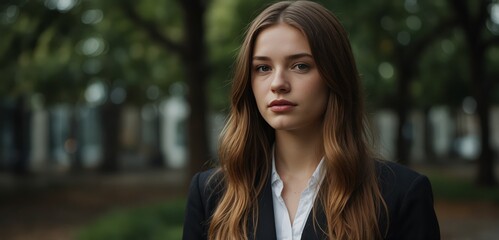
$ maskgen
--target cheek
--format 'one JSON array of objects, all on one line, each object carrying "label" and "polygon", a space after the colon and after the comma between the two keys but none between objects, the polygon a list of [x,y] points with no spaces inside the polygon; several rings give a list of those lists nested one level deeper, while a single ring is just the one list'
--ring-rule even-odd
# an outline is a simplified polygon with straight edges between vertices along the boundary
[{"label": "cheek", "polygon": [[318,109],[320,109],[324,113],[327,107],[329,96],[329,90],[325,84],[321,81],[319,81],[311,86],[307,89],[310,98],[313,99]]},{"label": "cheek", "polygon": [[262,109],[262,104],[263,104],[265,100],[264,101],[264,97],[262,94],[261,86],[252,82],[251,86],[252,88],[253,96],[255,100],[257,106],[257,110],[258,109],[260,113]]},{"label": "cheek", "polygon": [[263,94],[265,93],[263,84],[259,83],[261,84],[255,83],[253,80],[252,83],[252,88],[253,94],[258,104],[261,100],[262,102],[265,95]]},{"label": "cheek", "polygon": [[323,114],[326,110],[328,103],[328,92],[323,89],[315,93],[314,98],[315,96],[315,102],[317,107],[317,111],[322,113],[320,114]]},{"label": "cheek", "polygon": [[322,99],[327,98],[329,90],[325,83],[320,79],[318,80],[312,81],[307,84],[305,84],[300,88],[305,92],[306,92],[309,97],[314,98],[319,101],[324,100]]}]

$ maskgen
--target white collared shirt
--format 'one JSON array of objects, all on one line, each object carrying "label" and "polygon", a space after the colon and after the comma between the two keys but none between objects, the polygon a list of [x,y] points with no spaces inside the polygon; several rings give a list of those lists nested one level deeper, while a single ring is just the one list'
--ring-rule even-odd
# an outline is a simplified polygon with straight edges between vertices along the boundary
[{"label": "white collared shirt", "polygon": [[283,183],[279,175],[276,170],[275,163],[275,158],[273,153],[272,162],[272,168],[271,183],[273,195],[274,219],[275,217],[276,235],[277,239],[282,240],[297,240],[301,239],[301,236],[310,212],[324,176],[322,169],[323,159],[320,162],[311,177],[307,186],[301,194],[294,220],[292,226],[290,220],[289,213],[281,194],[283,189]]}]

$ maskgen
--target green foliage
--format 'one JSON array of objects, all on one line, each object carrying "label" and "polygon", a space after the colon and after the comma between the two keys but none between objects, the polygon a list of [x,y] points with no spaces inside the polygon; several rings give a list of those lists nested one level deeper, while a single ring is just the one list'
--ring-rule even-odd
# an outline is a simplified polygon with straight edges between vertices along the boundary
[{"label": "green foliage", "polygon": [[[81,58],[73,51],[76,40],[86,33],[88,29],[79,22],[80,8],[76,7],[73,11],[64,13],[48,9],[44,6],[42,1],[23,1],[5,5],[0,11],[5,13],[1,28],[3,36],[0,45],[0,93],[13,96],[18,95],[24,95],[49,89],[45,94],[53,99],[77,100],[73,96],[78,97],[80,89],[85,85],[81,80],[80,71],[75,71],[80,64]],[[5,19],[5,15],[10,15],[9,21]]]},{"label": "green foliage", "polygon": [[208,88],[211,106],[215,109],[218,110],[227,108],[228,99],[233,63],[235,59],[246,29],[249,23],[258,12],[268,1],[263,0],[245,1],[215,0],[211,2],[211,7],[207,13],[207,22],[206,20],[209,63],[211,76],[210,76]]},{"label": "green foliage", "polygon": [[[120,0],[101,1],[97,0],[75,1],[76,5],[62,11],[49,4],[57,1],[9,1],[0,3],[0,95],[5,96],[31,95],[40,92],[49,103],[82,101],[86,87],[96,81],[102,81],[110,88],[118,86],[127,89],[127,102],[140,104],[149,101],[145,93],[148,86],[160,87],[163,96],[167,95],[172,83],[184,80],[184,67],[178,54],[162,46],[148,35],[145,30],[137,26],[123,8],[124,4],[130,4],[142,18],[174,42],[182,46],[185,32],[183,13],[176,0],[159,1],[149,0],[140,1]],[[445,0],[427,1],[368,1],[352,0],[348,1],[320,1],[337,15],[348,31],[370,104],[376,107],[392,107],[395,99],[400,70],[398,62],[412,58],[411,54],[401,55],[445,21],[453,17],[455,13]],[[449,26],[449,31],[433,37],[427,47],[421,51],[421,58],[410,66],[415,73],[410,92],[415,107],[425,107],[435,104],[457,105],[469,92],[469,74],[465,43],[456,26]],[[233,62],[247,25],[260,9],[274,1],[211,0],[207,2],[205,24],[209,74],[208,92],[210,106],[217,110],[226,108]],[[499,62],[497,48],[491,47],[487,54],[487,76],[494,79],[498,75],[495,67]],[[386,78],[380,72],[381,64],[393,66],[393,74]],[[485,29],[483,35],[487,38],[498,38],[492,31]],[[492,91],[492,97],[497,103],[499,98],[497,91]],[[470,8],[477,9],[477,4],[472,4]],[[451,44],[453,51],[448,51]]]},{"label": "green foliage", "polygon": [[[419,75],[417,63],[422,61],[411,62],[413,58],[418,59],[411,51],[416,51],[417,43],[432,31],[446,16],[443,12],[445,5],[441,5],[441,1],[433,1],[432,3],[416,1],[380,1],[367,3],[356,1],[350,1],[345,7],[344,23],[351,36],[354,51],[359,66],[359,70],[364,77],[364,83],[368,92],[369,102],[377,107],[393,107],[396,102],[397,81],[412,81],[411,88],[412,97],[416,103],[436,100],[427,96],[421,97],[420,93],[424,92],[429,88],[437,92],[441,90],[440,85],[426,85],[423,76]],[[401,79],[402,68],[413,69],[415,79]],[[384,66],[390,66],[394,69],[392,74],[382,74]],[[439,40],[437,35],[431,41]]]},{"label": "green foliage", "polygon": [[[410,81],[410,98],[413,106],[423,108],[439,104],[455,106],[459,105],[463,98],[470,95],[469,61],[466,51],[466,44],[456,23],[451,21],[455,14],[447,1],[443,0],[429,1],[363,1],[354,0],[350,1],[320,1],[337,15],[349,33],[357,63],[367,91],[370,104],[378,108],[392,107],[396,101],[397,81]],[[393,75],[385,79],[380,72],[380,64],[390,64],[393,68]],[[410,68],[413,74],[411,79],[400,79],[401,68]],[[499,63],[492,56],[486,63],[490,70]],[[484,35],[493,37],[491,31],[484,31]],[[471,8],[476,8],[478,4],[473,3]],[[426,47],[420,48],[421,43]]]},{"label": "green foliage", "polygon": [[471,180],[467,179],[450,176],[436,172],[432,172],[427,174],[431,182],[433,188],[433,192],[436,199],[448,200],[455,201],[485,201],[490,202],[499,203],[499,188],[495,188],[479,187],[474,184]]},{"label": "green foliage", "polygon": [[419,79],[414,83],[418,84],[419,89],[412,92],[414,97],[418,100],[415,105],[422,108],[434,105],[446,105],[459,108],[463,98],[472,94],[470,87],[471,85],[469,78],[470,73],[468,68],[458,67],[456,66],[466,66],[468,62],[465,53],[465,49],[459,46],[464,46],[462,35],[455,31],[447,38],[439,39],[434,42],[423,55],[419,67]]},{"label": "green foliage", "polygon": [[[0,6],[0,12],[3,18],[0,27],[3,36],[0,42],[0,64],[0,89],[0,93],[14,96],[41,93],[49,103],[60,102],[75,102],[83,100],[83,94],[87,86],[98,79],[106,83],[109,88],[120,86],[128,90],[127,99],[130,103],[147,101],[145,91],[150,86],[158,86],[163,89],[168,88],[171,83],[182,80],[177,57],[152,42],[144,32],[133,24],[120,8],[121,1],[76,1],[76,5],[64,11],[48,5],[50,1],[23,1]],[[166,21],[162,29],[174,39],[182,34],[181,18],[171,1],[163,1],[159,7],[156,1],[142,1],[133,4],[148,20],[161,22]],[[7,15],[13,15],[9,21],[5,20]]]},{"label": "green foliage", "polygon": [[102,217],[80,231],[78,238],[80,240],[138,240],[181,239],[185,204],[185,200],[174,200],[163,204],[131,209],[124,209],[110,213]]}]

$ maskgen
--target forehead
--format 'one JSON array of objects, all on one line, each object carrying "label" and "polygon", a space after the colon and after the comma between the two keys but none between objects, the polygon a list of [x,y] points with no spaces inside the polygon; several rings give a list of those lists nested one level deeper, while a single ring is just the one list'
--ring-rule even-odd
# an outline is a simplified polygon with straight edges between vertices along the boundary
[{"label": "forehead", "polygon": [[298,52],[311,54],[311,52],[308,40],[304,33],[299,29],[291,25],[284,23],[280,23],[264,29],[257,35],[254,46],[253,56],[264,56],[278,54],[294,54]]}]

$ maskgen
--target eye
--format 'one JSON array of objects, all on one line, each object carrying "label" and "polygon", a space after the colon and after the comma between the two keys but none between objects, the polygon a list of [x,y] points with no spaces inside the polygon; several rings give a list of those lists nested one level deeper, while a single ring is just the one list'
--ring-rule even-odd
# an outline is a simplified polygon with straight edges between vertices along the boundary
[{"label": "eye", "polygon": [[306,64],[302,63],[300,63],[295,65],[294,64],[293,69],[299,70],[297,71],[305,72],[309,70],[310,68],[310,66]]},{"label": "eye", "polygon": [[265,65],[257,65],[255,69],[258,72],[267,72],[271,70],[271,68],[269,66]]}]

